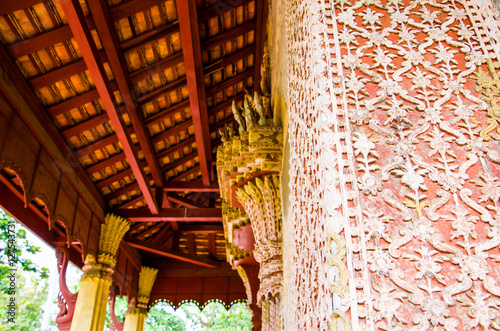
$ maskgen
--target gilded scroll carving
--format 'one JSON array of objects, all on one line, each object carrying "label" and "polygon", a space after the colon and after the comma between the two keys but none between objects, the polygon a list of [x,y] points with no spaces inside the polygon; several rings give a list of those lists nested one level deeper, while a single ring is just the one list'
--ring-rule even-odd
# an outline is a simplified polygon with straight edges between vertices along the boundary
[{"label": "gilded scroll carving", "polygon": [[[250,252],[237,247],[234,235],[245,226],[251,224],[253,238],[255,242],[251,254],[260,265],[259,279],[260,285],[257,294],[257,303],[261,306],[263,315],[262,330],[278,330],[283,328],[280,298],[282,287],[282,248],[280,178],[283,139],[281,127],[273,126],[273,120],[267,117],[270,112],[266,107],[269,103],[256,93],[252,96],[247,92],[241,108],[233,103],[233,113],[239,126],[239,135],[234,134],[233,129],[227,127],[220,132],[224,144],[217,149],[217,165],[221,195],[223,199],[223,221],[226,240],[227,259],[233,266],[250,256]],[[240,271],[250,296],[248,279]],[[272,311],[265,307],[273,307]],[[241,271],[241,265],[236,268]],[[248,301],[252,302],[251,295]]]}]

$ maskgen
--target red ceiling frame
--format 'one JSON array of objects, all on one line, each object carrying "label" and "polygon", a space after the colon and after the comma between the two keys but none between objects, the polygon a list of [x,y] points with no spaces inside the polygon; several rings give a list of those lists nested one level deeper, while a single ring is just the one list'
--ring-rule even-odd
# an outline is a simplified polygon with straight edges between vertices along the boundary
[{"label": "red ceiling frame", "polygon": [[202,180],[205,185],[209,185],[210,179],[211,153],[208,117],[201,55],[201,47],[199,41],[199,34],[197,14],[196,1],[192,0],[176,1],[184,60],[186,71],[186,76],[193,121],[201,171],[202,175]]},{"label": "red ceiling frame", "polygon": [[158,214],[161,208],[158,203],[150,186],[140,162],[136,149],[128,133],[128,130],[122,118],[115,107],[115,101],[114,94],[99,56],[93,37],[87,24],[82,10],[80,4],[77,0],[62,0],[61,4],[66,16],[75,39],[79,45],[85,62],[90,73],[94,80],[95,84],[109,117],[123,148],[124,152],[133,171],[137,181],[152,214]]}]

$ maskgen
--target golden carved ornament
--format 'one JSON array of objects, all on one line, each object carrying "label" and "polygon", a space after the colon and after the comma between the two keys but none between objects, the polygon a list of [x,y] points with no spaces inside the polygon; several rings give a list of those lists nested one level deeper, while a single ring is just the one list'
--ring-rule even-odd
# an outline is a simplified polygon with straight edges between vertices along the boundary
[{"label": "golden carved ornament", "polygon": [[142,266],[139,276],[138,297],[138,307],[142,308],[146,308],[149,302],[151,291],[155,281],[157,273],[158,273],[158,269],[153,268],[144,266]]},{"label": "golden carved ornament", "polygon": [[111,214],[107,214],[105,218],[105,223],[101,225],[101,232],[99,246],[99,254],[98,259],[99,263],[107,265],[113,268],[116,263],[116,253],[119,245],[123,237],[130,227],[130,223],[125,219],[119,216]]},{"label": "golden carved ornament", "polygon": [[[500,122],[500,79],[496,70],[500,67],[500,63],[494,63],[489,57],[487,60],[488,71],[483,71],[480,67],[473,78],[477,81],[476,91],[482,93],[483,95],[481,99],[490,103],[491,106],[487,108],[487,113],[488,117],[485,122],[486,128],[480,131],[480,136],[485,141],[489,141],[491,137],[495,140],[500,140],[500,128],[498,125]],[[482,124],[476,119],[474,119],[477,124]]]}]

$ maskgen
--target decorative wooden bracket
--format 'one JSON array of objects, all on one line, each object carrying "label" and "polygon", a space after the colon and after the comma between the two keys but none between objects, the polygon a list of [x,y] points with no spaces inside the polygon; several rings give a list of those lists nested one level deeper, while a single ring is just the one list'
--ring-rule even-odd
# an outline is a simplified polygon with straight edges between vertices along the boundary
[{"label": "decorative wooden bracket", "polygon": [[56,318],[56,322],[58,326],[59,330],[70,330],[75,307],[78,295],[78,293],[72,293],[68,288],[66,282],[66,274],[69,258],[69,252],[67,247],[66,247],[64,243],[57,245],[56,249],[57,267],[59,275],[59,281],[60,291],[58,295],[58,304],[60,311]]}]

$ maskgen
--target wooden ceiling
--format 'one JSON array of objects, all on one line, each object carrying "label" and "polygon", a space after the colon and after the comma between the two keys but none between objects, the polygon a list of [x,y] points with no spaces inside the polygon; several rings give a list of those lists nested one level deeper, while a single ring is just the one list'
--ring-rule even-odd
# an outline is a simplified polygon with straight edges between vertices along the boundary
[{"label": "wooden ceiling", "polygon": [[240,104],[246,91],[258,89],[263,46],[264,3],[258,0],[168,0],[58,0],[0,1],[0,59],[11,75],[19,75],[17,88],[26,100],[32,100],[33,111],[104,210],[121,214],[133,223],[127,237],[130,246],[138,248],[145,259],[154,255],[210,267],[217,266],[216,261],[225,259],[225,244],[221,222],[221,209],[215,169],[215,151],[221,143],[218,129],[234,123],[231,107],[233,100]]}]

